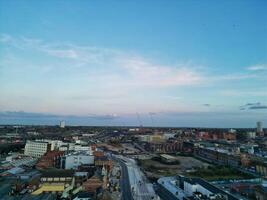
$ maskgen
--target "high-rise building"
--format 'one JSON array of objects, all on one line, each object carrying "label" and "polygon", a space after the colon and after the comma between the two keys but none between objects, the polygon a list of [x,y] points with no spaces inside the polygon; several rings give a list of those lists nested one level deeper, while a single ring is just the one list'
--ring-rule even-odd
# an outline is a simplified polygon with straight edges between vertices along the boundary
[{"label": "high-rise building", "polygon": [[65,121],[60,121],[60,128],[65,128]]},{"label": "high-rise building", "polygon": [[257,123],[257,132],[260,136],[263,132],[263,130],[262,123],[263,122],[259,121]]}]

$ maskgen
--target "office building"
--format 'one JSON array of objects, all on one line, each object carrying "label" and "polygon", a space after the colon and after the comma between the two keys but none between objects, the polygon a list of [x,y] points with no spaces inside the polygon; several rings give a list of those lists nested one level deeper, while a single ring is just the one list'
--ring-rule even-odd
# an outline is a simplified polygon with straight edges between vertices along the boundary
[{"label": "office building", "polygon": [[24,153],[26,155],[38,158],[42,156],[47,152],[51,150],[51,144],[47,142],[41,141],[32,141],[28,140],[26,143]]}]

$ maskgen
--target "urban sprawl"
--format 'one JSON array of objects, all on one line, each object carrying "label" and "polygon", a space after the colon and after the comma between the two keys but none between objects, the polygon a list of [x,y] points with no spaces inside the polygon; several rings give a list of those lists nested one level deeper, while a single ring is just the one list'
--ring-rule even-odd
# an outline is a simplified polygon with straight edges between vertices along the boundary
[{"label": "urban sprawl", "polygon": [[0,125],[0,150],[1,154],[0,177],[0,199],[9,200],[21,199],[26,200],[47,200],[58,199],[91,200],[95,199],[104,200],[189,200],[233,200],[244,199],[267,200],[267,131],[263,127],[262,122],[256,122],[255,128],[247,129],[175,128],[135,127],[101,127],[67,126],[67,122],[61,121],[59,126],[38,126]]}]

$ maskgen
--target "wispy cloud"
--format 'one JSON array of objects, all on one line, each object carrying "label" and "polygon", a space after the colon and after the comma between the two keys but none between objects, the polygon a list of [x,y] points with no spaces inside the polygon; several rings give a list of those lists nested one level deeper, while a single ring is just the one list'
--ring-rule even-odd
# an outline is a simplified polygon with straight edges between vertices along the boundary
[{"label": "wispy cloud", "polygon": [[[120,76],[115,76],[107,70],[107,74],[99,74],[99,76],[103,75],[112,79],[117,79],[111,81],[120,81],[120,84],[136,86],[143,86],[162,87],[175,86],[194,85],[199,84],[203,81],[204,77],[202,73],[194,69],[187,64],[173,65],[160,65],[149,60],[144,57],[114,49],[101,48],[86,46],[79,46],[68,43],[54,44],[45,43],[41,40],[22,37],[20,38],[15,38],[9,35],[1,35],[0,42],[7,44],[20,49],[24,49],[26,48],[45,53],[47,55],[63,59],[69,59],[75,61],[78,66],[84,66],[88,67],[90,66],[96,68],[101,65],[106,65],[107,67],[113,67],[113,74],[115,70],[115,74]],[[127,79],[125,79],[125,75],[127,75]]]},{"label": "wispy cloud", "polygon": [[36,51],[54,57],[65,59],[69,59],[77,62],[80,64],[89,64],[102,62],[106,62],[108,57],[113,57],[120,52],[112,49],[87,46],[78,46],[67,42],[55,43],[47,43],[42,40],[33,38],[21,37],[14,37],[10,35],[6,34],[0,34],[0,43],[14,47],[18,49],[32,51]]},{"label": "wispy cloud", "polygon": [[[138,86],[159,87],[184,86],[197,86],[203,84],[216,82],[231,81],[254,78],[256,78],[260,75],[246,73],[213,75],[198,69],[198,68],[189,63],[181,63],[177,65],[164,65],[156,63],[153,61],[137,54],[127,52],[116,49],[88,46],[79,46],[67,42],[57,43],[47,43],[39,39],[22,37],[15,38],[7,34],[0,34],[0,42],[4,44],[12,46],[19,49],[29,49],[40,52],[52,57],[71,60],[76,63],[71,66],[83,66],[92,71],[104,66],[105,70],[100,74],[96,75],[101,76],[114,84],[119,83],[116,85]],[[266,69],[266,65],[257,65],[247,68],[250,70],[262,70]]]},{"label": "wispy cloud", "polygon": [[168,95],[164,96],[164,98],[174,100],[175,101],[183,99],[181,96],[177,96]]},{"label": "wispy cloud", "polygon": [[262,64],[260,65],[255,65],[248,67],[247,66],[247,70],[252,71],[263,71],[267,70],[267,64]]},{"label": "wispy cloud", "polygon": [[62,115],[52,114],[38,113],[19,111],[7,111],[5,112],[0,112],[0,115],[1,119],[13,119],[28,118],[49,119],[53,119],[58,121],[60,120],[79,119],[88,119],[103,120],[112,120],[120,117],[116,114],[107,114],[103,115],[95,114],[90,114],[81,116],[75,115]]},{"label": "wispy cloud", "polygon": [[257,91],[255,90],[239,91],[241,90],[224,90],[219,92],[220,95],[224,96],[239,97],[248,96],[265,97],[267,96],[267,88],[265,89],[258,89]]},{"label": "wispy cloud", "polygon": [[107,114],[105,115],[89,115],[88,118],[91,118],[99,120],[111,120],[119,118],[120,117],[116,114]]},{"label": "wispy cloud", "polygon": [[[9,60],[5,56],[1,55],[0,64],[9,76],[15,74],[20,78],[22,74],[30,73],[35,78],[30,80],[31,84],[27,84],[27,95],[30,96],[37,93],[35,89],[28,87],[35,83],[40,77],[40,83],[46,91],[52,92],[55,97],[53,100],[48,99],[40,94],[45,109],[52,108],[47,112],[53,112],[53,109],[61,107],[59,110],[62,114],[66,106],[75,107],[72,111],[66,111],[66,113],[99,113],[98,110],[102,113],[106,110],[110,113],[116,112],[121,108],[119,113],[132,112],[139,109],[145,112],[157,112],[164,109],[175,110],[204,109],[203,106],[207,107],[216,108],[216,103],[211,106],[207,103],[202,105],[198,102],[193,103],[191,98],[188,104],[185,100],[187,95],[184,89],[201,89],[207,86],[217,90],[216,86],[222,87],[224,83],[233,83],[252,79],[257,80],[262,74],[256,73],[252,70],[245,70],[230,74],[216,73],[208,68],[203,67],[191,62],[182,62],[174,64],[163,64],[156,59],[141,55],[135,52],[103,47],[77,45],[67,42],[48,42],[39,39],[23,37],[14,37],[3,33],[0,37],[0,44],[10,50],[14,47],[15,51],[9,51],[10,55]],[[225,96],[235,96],[239,97],[249,95],[266,97],[267,91],[264,88],[250,91],[228,90],[223,90],[219,94]],[[2,104],[9,104],[8,110],[15,106],[17,109],[21,108],[25,109],[25,105],[31,106],[26,101],[20,105],[20,104],[14,101],[9,101],[9,99],[16,99],[14,95],[7,91],[5,99]],[[32,58],[31,55],[37,55],[38,59]],[[256,68],[263,70],[265,65]],[[36,104],[36,109],[30,109],[33,111],[39,111]],[[66,90],[66,85],[72,88]],[[11,60],[12,56],[17,59]],[[88,110],[83,111],[85,106]],[[20,49],[23,53],[19,54]],[[53,81],[50,83],[51,76]],[[166,101],[170,102],[167,106]],[[202,102],[206,102],[205,98]]]},{"label": "wispy cloud", "polygon": [[77,59],[78,57],[78,56],[77,52],[71,49],[69,50],[54,50],[46,49],[46,52],[50,55],[55,56],[60,58],[64,58]]},{"label": "wispy cloud", "polygon": [[147,86],[175,86],[194,85],[199,84],[203,82],[204,76],[199,72],[191,68],[185,64],[181,66],[171,66],[161,65],[155,64],[143,58],[139,57],[132,57],[130,58],[123,58],[120,62],[129,75],[135,79],[134,84],[139,84],[141,83]]},{"label": "wispy cloud", "polygon": [[241,80],[254,78],[258,78],[260,76],[257,74],[244,73],[240,74],[240,73],[238,74],[228,74],[217,76],[212,79],[215,81],[228,81]]}]

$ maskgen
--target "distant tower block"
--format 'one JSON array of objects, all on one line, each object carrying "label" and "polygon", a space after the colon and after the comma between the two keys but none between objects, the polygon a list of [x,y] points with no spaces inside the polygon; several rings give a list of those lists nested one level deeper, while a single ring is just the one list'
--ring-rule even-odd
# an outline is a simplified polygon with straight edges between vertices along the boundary
[{"label": "distant tower block", "polygon": [[65,121],[60,121],[60,128],[65,128]]},{"label": "distant tower block", "polygon": [[262,135],[263,133],[263,129],[262,122],[260,121],[258,121],[256,125],[257,125],[257,133],[258,135]]}]

